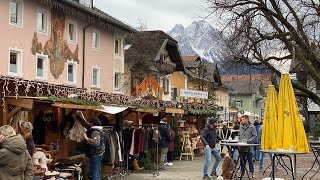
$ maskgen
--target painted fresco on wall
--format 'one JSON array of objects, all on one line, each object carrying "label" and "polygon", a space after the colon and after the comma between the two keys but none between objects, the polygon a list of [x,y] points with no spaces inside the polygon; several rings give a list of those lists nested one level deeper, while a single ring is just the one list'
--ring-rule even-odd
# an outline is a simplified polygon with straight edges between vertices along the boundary
[{"label": "painted fresco on wall", "polygon": [[59,78],[63,71],[65,66],[65,62],[68,60],[72,60],[78,63],[79,63],[78,54],[78,45],[77,43],[76,48],[73,53],[68,46],[68,42],[64,39],[65,25],[65,15],[57,11],[53,10],[51,12],[51,35],[49,39],[42,48],[42,43],[38,41],[37,32],[35,32],[33,37],[31,50],[32,54],[41,53],[47,55],[50,60],[50,71],[54,78],[57,79]]},{"label": "painted fresco on wall", "polygon": [[145,78],[141,84],[136,84],[136,96],[141,97],[152,97],[156,98],[160,100],[162,100],[162,98],[163,88],[160,87],[156,79],[152,78]]}]

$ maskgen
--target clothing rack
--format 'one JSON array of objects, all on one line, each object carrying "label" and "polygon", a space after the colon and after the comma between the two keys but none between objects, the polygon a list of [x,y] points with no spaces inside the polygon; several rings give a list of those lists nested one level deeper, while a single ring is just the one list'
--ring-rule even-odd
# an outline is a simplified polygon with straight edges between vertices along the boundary
[{"label": "clothing rack", "polygon": [[[118,171],[116,171],[118,173],[114,174],[113,173],[114,171],[113,171],[115,167],[114,163],[112,166],[112,173],[110,176],[104,177],[102,179],[110,180],[113,179],[117,179],[118,177],[122,178],[120,177],[125,177],[126,175],[126,173],[121,173],[119,169],[121,167],[118,167]],[[103,129],[108,129],[106,130],[112,129],[113,131],[114,126],[102,126]],[[123,157],[123,152],[121,156]],[[120,143],[121,141],[119,138]],[[119,137],[120,138],[120,134]]]},{"label": "clothing rack", "polygon": [[[160,175],[159,170],[159,153],[158,155],[159,151],[159,138],[156,142],[156,172],[153,172],[153,178],[154,178]],[[158,130],[158,124],[128,124],[130,125],[125,126],[129,128],[138,127],[147,127],[156,128],[154,129]],[[130,174],[129,171],[129,157],[130,153],[126,153],[127,167],[127,172],[128,176]],[[159,130],[158,133],[160,133]]]}]

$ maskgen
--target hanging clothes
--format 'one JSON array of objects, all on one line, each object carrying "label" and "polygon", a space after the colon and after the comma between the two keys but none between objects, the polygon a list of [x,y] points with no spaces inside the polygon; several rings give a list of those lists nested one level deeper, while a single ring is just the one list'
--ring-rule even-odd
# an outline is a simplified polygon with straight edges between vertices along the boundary
[{"label": "hanging clothes", "polygon": [[135,133],[136,129],[133,129],[132,137],[131,140],[131,144],[129,153],[130,155],[134,155],[134,147],[135,137]]},{"label": "hanging clothes", "polygon": [[40,145],[45,144],[46,134],[46,125],[47,123],[44,118],[44,113],[43,111],[39,111],[37,116],[34,122],[34,128],[32,132],[33,137],[34,139],[34,143],[38,145]]}]

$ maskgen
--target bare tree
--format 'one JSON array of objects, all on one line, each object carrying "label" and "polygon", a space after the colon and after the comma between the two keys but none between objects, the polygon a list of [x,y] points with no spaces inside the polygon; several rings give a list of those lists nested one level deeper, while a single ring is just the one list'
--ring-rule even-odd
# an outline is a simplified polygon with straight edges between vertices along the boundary
[{"label": "bare tree", "polygon": [[[227,59],[231,59],[235,63],[245,63],[251,65],[262,65],[273,72],[279,77],[281,73],[280,67],[289,60],[293,60],[294,66],[291,66],[291,71],[296,72],[304,72],[304,76],[312,77],[316,82],[320,82],[320,51],[319,47],[320,27],[320,0],[203,0],[205,6],[211,15],[217,15],[226,22],[224,31],[228,38],[228,46],[229,50]],[[308,87],[306,83],[297,83],[293,82],[293,86],[300,91],[298,95],[310,98],[317,104],[320,105],[320,97]]]},{"label": "bare tree", "polygon": [[143,19],[139,17],[137,20],[138,20],[138,25],[137,30],[140,31],[147,31],[148,30],[147,25],[147,24],[146,20]]}]

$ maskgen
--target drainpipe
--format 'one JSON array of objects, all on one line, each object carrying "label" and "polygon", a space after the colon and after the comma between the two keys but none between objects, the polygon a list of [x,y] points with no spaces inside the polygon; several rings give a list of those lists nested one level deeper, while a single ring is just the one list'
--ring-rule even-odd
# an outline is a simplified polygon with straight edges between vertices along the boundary
[{"label": "drainpipe", "polygon": [[84,85],[85,69],[85,54],[86,40],[85,42],[86,36],[86,29],[92,25],[94,24],[92,23],[88,25],[83,28],[83,42],[82,57],[83,61],[82,74],[82,89],[84,89]]}]

